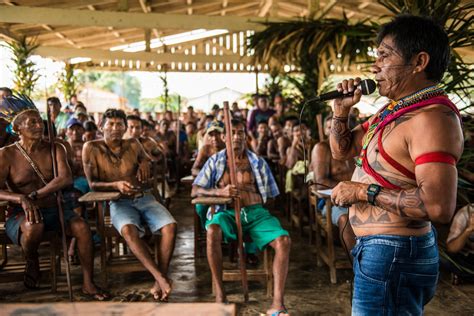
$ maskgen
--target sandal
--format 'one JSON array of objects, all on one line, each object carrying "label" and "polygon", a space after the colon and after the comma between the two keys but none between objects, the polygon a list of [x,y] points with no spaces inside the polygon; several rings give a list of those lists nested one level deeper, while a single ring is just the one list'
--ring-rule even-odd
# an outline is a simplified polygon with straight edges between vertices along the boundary
[{"label": "sandal", "polygon": [[35,290],[40,288],[40,278],[41,274],[38,259],[27,259],[26,261],[24,273],[24,278],[23,282],[25,287],[31,290]]},{"label": "sandal", "polygon": [[82,294],[81,295],[85,298],[91,301],[105,301],[109,299],[110,299],[111,295],[108,292],[97,286],[95,286],[97,289],[98,290],[94,293],[87,293],[82,290]]},{"label": "sandal", "polygon": [[285,306],[282,306],[281,308],[275,311],[270,314],[264,313],[266,314],[262,314],[260,315],[265,315],[269,316],[267,315],[276,316],[280,316],[281,314],[285,315],[289,315],[288,311]]}]

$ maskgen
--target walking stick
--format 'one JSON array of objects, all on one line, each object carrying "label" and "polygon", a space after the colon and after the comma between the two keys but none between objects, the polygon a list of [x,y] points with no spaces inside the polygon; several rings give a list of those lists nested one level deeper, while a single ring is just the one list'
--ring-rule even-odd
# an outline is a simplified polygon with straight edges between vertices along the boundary
[{"label": "walking stick", "polygon": [[[238,241],[238,248],[240,265],[240,269],[245,302],[248,302],[248,284],[246,266],[246,262],[244,253],[243,248],[243,237],[242,226],[240,216],[241,209],[240,198],[236,197],[234,200],[234,206],[236,223],[237,227]],[[233,147],[233,138],[231,126],[229,104],[226,100],[224,103],[224,118],[226,133],[226,140],[227,162],[230,174],[231,185],[237,186],[236,170],[234,156],[235,158]]]},{"label": "walking stick", "polygon": [[[55,192],[59,216],[60,223],[62,232],[62,245],[65,263],[66,263],[66,272],[67,282],[69,295],[69,299],[72,303],[73,299],[72,288],[70,273],[70,265],[68,255],[68,251],[66,239],[64,217],[64,213],[62,205],[62,191]],[[53,167],[53,175],[55,179],[58,176],[56,150],[55,141],[54,143],[53,127],[51,119],[51,114],[48,106],[47,111],[47,127],[49,140],[51,148],[51,155]]]}]

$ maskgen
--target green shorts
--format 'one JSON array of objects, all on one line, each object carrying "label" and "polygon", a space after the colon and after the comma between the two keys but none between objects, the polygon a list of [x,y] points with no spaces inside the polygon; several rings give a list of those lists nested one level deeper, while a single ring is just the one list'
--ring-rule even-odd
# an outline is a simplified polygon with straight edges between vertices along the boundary
[{"label": "green shorts", "polygon": [[[252,240],[261,251],[272,241],[281,236],[289,236],[289,233],[283,229],[278,219],[270,214],[268,210],[264,208],[260,203],[256,205],[248,206],[241,209],[241,220],[243,233],[249,235]],[[224,241],[228,242],[232,240],[237,240],[237,228],[235,220],[235,211],[232,209],[228,209],[219,212],[214,215],[212,219],[206,222],[206,229],[213,224],[219,225],[222,230]]]}]

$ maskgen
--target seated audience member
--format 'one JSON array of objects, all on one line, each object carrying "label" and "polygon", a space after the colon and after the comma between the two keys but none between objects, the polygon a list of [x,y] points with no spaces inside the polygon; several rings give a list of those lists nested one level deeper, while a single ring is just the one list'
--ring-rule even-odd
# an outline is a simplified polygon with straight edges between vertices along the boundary
[{"label": "seated audience member", "polygon": [[460,209],[454,216],[446,243],[446,247],[447,253],[442,253],[441,258],[441,262],[453,275],[453,283],[458,284],[462,281],[474,282],[474,204],[471,203]]},{"label": "seated audience member", "polygon": [[291,146],[287,149],[287,153],[286,166],[288,169],[292,169],[298,161],[303,161],[304,157],[304,151],[306,151],[306,159],[309,160],[309,153],[313,146],[313,140],[308,136],[307,132],[307,128],[302,124],[295,124],[292,128],[292,141]]},{"label": "seated audience member", "polygon": [[196,126],[194,122],[188,122],[185,127],[187,138],[188,152],[191,156],[191,157],[195,156],[195,155],[197,151],[197,135]]},{"label": "seated audience member", "polygon": [[158,144],[154,139],[150,137],[144,136],[143,129],[144,125],[148,123],[147,121],[141,119],[137,116],[133,115],[127,115],[127,131],[124,137],[125,139],[129,139],[133,138],[139,141],[145,150],[148,156],[151,160],[159,161],[164,159],[163,154]]},{"label": "seated audience member", "polygon": [[258,123],[257,132],[257,136],[256,138],[252,138],[251,142],[251,146],[254,152],[259,156],[266,156],[267,154],[268,143],[271,139],[267,121],[262,121]]},{"label": "seated audience member", "polygon": [[264,121],[268,122],[269,118],[275,114],[275,110],[271,109],[268,104],[268,97],[265,95],[259,95],[258,99],[257,108],[252,111],[248,120],[247,128],[250,135],[255,136],[257,127],[259,122]]},{"label": "seated audience member", "polygon": [[0,87],[0,100],[6,97],[11,97],[13,93],[11,89],[7,87]]},{"label": "seated audience member", "polygon": [[142,120],[142,135],[140,136],[148,138],[156,139],[156,124],[148,120]]},{"label": "seated audience member", "polygon": [[[4,147],[8,145],[12,144],[18,140],[17,134],[16,136],[11,129],[11,127],[8,121],[2,118],[0,118],[0,148]],[[0,100],[2,99],[0,96]]]},{"label": "seated audience member", "polygon": [[161,145],[166,149],[166,152],[169,157],[174,158],[176,154],[176,135],[174,131],[170,130],[170,121],[164,119],[159,123],[159,128],[156,134],[156,138]]},{"label": "seated audience member", "polygon": [[[333,158],[331,152],[328,140],[324,140],[316,144],[313,149],[311,155],[311,170],[314,174],[314,179],[317,189],[321,189],[333,188],[341,181],[347,181],[351,179],[353,172],[355,168],[355,164],[353,160],[340,161]],[[355,236],[350,224],[348,222],[348,208],[340,206],[333,205],[331,210],[332,216],[331,220],[333,225],[337,226],[339,230],[339,235],[347,251],[351,250],[355,244]],[[324,134],[328,137],[331,129],[332,115],[328,115],[324,121]],[[325,217],[326,207],[320,207]]]},{"label": "seated audience member", "polygon": [[[214,121],[209,124],[206,132],[207,136],[207,144],[204,145],[198,153],[198,155],[191,170],[192,175],[196,177],[209,158],[210,157],[225,148],[225,144],[223,140],[222,135],[224,131],[224,124],[218,121]],[[208,209],[209,206],[197,204],[196,207],[196,211],[201,221],[202,227],[205,227],[206,218]]]},{"label": "seated audience member", "polygon": [[233,102],[231,108],[232,118],[237,119],[243,120],[243,118],[242,111],[240,110],[237,102]]},{"label": "seated audience member", "polygon": [[[268,246],[275,248],[275,257],[273,262],[274,284],[273,302],[266,314],[273,315],[284,315],[288,313],[284,305],[284,290],[288,269],[290,245],[290,240],[288,232],[282,228],[277,218],[273,217],[263,205],[269,198],[273,198],[279,194],[277,185],[266,162],[246,148],[246,132],[244,123],[237,120],[232,120],[233,144],[238,185],[234,186],[230,184],[230,176],[226,164],[227,157],[225,149],[210,157],[193,183],[192,196],[240,197],[242,208],[242,228],[244,234],[249,234],[255,244],[261,250]],[[216,302],[227,302],[222,279],[222,252],[221,241],[237,240],[234,210],[227,208],[218,207],[213,217],[206,222],[207,234],[207,255],[215,286]]]},{"label": "seated audience member", "polygon": [[[155,199],[150,190],[149,175],[149,160],[140,143],[135,139],[121,139],[127,130],[127,121],[124,111],[113,109],[109,109],[103,114],[102,129],[105,139],[88,142],[84,145],[83,154],[83,161],[85,172],[91,188],[95,191],[119,191],[122,195],[121,199],[110,202],[110,212],[113,225],[125,240],[130,249],[154,278],[155,282],[150,292],[156,300],[166,301],[172,290],[172,281],[167,277],[169,265],[174,249],[177,225],[175,220],[168,210]],[[145,242],[139,237],[143,237],[145,232],[144,223],[146,223],[153,234],[162,233],[158,252],[159,263],[155,263]]]},{"label": "seated audience member", "polygon": [[279,93],[275,95],[273,102],[273,107],[275,111],[274,115],[270,117],[269,122],[268,120],[269,125],[273,125],[275,123],[283,123],[286,113],[284,97]]},{"label": "seated audience member", "polygon": [[216,118],[212,115],[207,115],[201,119],[200,123],[201,125],[197,134],[196,139],[197,137],[197,142],[198,150],[200,150],[206,143],[206,130],[209,125]]},{"label": "seated audience member", "polygon": [[[64,138],[67,126],[67,121],[69,120],[70,116],[70,115],[62,111],[61,110],[61,105],[62,107],[60,100],[56,97],[49,97],[47,100],[47,105],[49,110],[51,114],[51,118],[56,128],[58,135],[60,138]],[[46,114],[44,114],[42,119],[46,119]]]},{"label": "seated audience member", "polygon": [[277,122],[276,122],[270,125],[270,129],[271,133],[272,136],[269,142],[268,141],[267,154],[268,158],[272,160],[276,159],[280,160],[281,158],[279,150],[278,141],[282,136],[283,138],[283,132],[281,124]]},{"label": "seated audience member", "polygon": [[187,125],[188,123],[192,123],[196,124],[199,119],[196,113],[194,110],[193,106],[188,106],[187,111],[184,115],[183,123]]},{"label": "seated audience member", "polygon": [[[5,225],[6,233],[11,240],[22,247],[26,262],[24,280],[24,285],[31,290],[39,288],[40,272],[38,248],[45,231],[60,231],[57,200],[55,193],[69,186],[73,183],[71,170],[68,163],[66,150],[61,143],[56,143],[57,177],[53,176],[53,163],[51,155],[51,144],[43,139],[43,132],[44,126],[39,112],[31,100],[20,97],[8,97],[0,100],[0,110],[1,116],[12,124],[14,132],[19,135],[20,140],[0,150],[0,199],[11,203],[12,207],[9,211]],[[87,223],[73,212],[73,206],[70,200],[66,200],[63,204],[64,217],[67,234],[76,238],[83,275],[82,293],[95,300],[102,300],[107,299],[108,295],[93,283],[93,249],[90,229]]]},{"label": "seated audience member", "polygon": [[83,137],[84,141],[85,142],[89,141],[94,140],[97,138],[97,133],[98,129],[96,124],[92,121],[87,121],[83,123],[84,129],[85,130],[84,133]]},{"label": "seated audience member", "polygon": [[295,125],[298,120],[296,117],[289,117],[285,118],[285,123],[283,129],[283,135],[277,141],[278,149],[280,156],[280,160],[279,164],[286,167],[287,151],[290,146],[291,146],[292,142],[292,134],[293,125]]}]

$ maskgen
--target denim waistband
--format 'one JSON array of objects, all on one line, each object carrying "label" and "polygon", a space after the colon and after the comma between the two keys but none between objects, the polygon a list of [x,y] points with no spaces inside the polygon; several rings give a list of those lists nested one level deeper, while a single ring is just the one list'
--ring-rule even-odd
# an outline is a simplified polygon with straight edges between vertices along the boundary
[{"label": "denim waistband", "polygon": [[387,235],[373,235],[360,237],[356,237],[357,244],[369,245],[374,244],[384,245],[397,247],[402,248],[410,248],[414,245],[419,248],[425,248],[430,247],[436,244],[436,232],[434,227],[432,227],[431,231],[424,235],[418,236],[409,236]]}]

